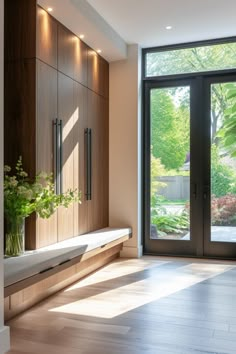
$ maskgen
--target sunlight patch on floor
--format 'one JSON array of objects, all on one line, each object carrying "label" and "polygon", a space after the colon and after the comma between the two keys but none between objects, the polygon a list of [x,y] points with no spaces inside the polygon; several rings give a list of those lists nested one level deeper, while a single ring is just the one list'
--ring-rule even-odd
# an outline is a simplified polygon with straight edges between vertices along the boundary
[{"label": "sunlight patch on floor", "polygon": [[145,261],[141,262],[137,265],[136,262],[132,262],[133,260],[127,260],[119,262],[115,262],[106,267],[99,271],[94,273],[78,282],[78,283],[74,284],[66,289],[65,292],[69,292],[81,288],[94,285],[94,286],[98,285],[103,282],[107,281],[132,274],[149,269],[152,269],[153,267],[162,266],[171,262],[169,261],[159,261],[153,262],[153,266],[150,266],[150,262]]},{"label": "sunlight patch on floor", "polygon": [[[170,271],[160,268],[159,274],[155,272],[152,283],[149,278],[152,278],[152,271],[147,279],[132,282],[132,276],[129,284],[123,286],[119,286],[119,277],[125,276],[128,269],[123,271],[117,272],[118,281],[117,285],[114,275],[107,274],[107,280],[112,280],[110,284],[110,289],[96,295],[54,308],[48,311],[55,312],[80,315],[110,319],[137,308],[180,291],[197,284],[203,281],[221,274],[233,268],[233,265],[217,264],[193,263],[182,266]],[[86,285],[96,284],[96,280],[99,281],[99,271],[83,281]],[[74,285],[74,289],[79,287],[80,283]],[[132,273],[128,272],[128,278],[130,274],[135,274],[134,268]],[[105,274],[101,271],[103,274],[103,282]]]}]

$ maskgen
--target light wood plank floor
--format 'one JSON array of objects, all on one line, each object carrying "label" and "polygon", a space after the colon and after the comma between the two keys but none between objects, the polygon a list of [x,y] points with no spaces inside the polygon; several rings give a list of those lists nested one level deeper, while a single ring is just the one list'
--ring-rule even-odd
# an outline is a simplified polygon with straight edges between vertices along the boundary
[{"label": "light wood plank floor", "polygon": [[8,323],[11,329],[11,338],[12,348],[9,354],[125,354],[236,354],[236,263],[160,257],[147,257],[139,259],[119,259],[45,301]]}]

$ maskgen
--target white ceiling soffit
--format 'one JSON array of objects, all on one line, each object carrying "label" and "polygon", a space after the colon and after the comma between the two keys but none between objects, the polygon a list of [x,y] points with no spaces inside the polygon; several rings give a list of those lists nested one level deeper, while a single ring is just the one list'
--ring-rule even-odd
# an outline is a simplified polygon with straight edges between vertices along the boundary
[{"label": "white ceiling soffit", "polygon": [[[218,38],[236,36],[236,0],[87,0],[127,43],[137,43],[144,47],[158,46]],[[171,30],[166,29],[167,26],[172,26]]]},{"label": "white ceiling soffit", "polygon": [[102,50],[101,56],[110,62],[112,61],[125,59],[127,56],[127,46],[124,40],[120,36],[86,0],[38,0],[38,4],[47,10],[50,6],[53,10],[50,14],[63,24],[75,34],[77,35],[84,34],[84,39],[82,40],[95,50],[100,49]]}]

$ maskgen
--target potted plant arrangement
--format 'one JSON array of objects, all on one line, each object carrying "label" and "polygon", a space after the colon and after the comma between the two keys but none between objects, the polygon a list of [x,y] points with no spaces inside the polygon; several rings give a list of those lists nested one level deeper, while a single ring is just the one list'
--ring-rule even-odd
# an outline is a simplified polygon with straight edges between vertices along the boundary
[{"label": "potted plant arrangement", "polygon": [[35,212],[42,218],[49,218],[60,205],[67,209],[72,202],[80,202],[80,193],[76,190],[68,190],[62,194],[55,194],[55,187],[53,181],[53,176],[42,172],[36,176],[34,180],[30,180],[22,165],[22,159],[20,156],[15,168],[15,175],[13,175],[11,167],[7,166],[4,167],[4,215],[6,223],[5,242],[5,256],[18,256],[24,252],[24,223],[26,218]]}]

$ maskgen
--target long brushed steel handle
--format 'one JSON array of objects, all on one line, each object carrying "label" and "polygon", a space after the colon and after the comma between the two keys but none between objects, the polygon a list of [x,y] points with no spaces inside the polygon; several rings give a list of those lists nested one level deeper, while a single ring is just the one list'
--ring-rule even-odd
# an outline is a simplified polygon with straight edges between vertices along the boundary
[{"label": "long brushed steel handle", "polygon": [[87,128],[86,130],[85,128],[85,140],[86,148],[85,146],[86,152],[86,194],[85,192],[86,198],[87,200],[91,200],[91,129]]},{"label": "long brushed steel handle", "polygon": [[54,177],[55,193],[58,194],[59,194],[59,184],[58,167],[59,162],[58,159],[58,143],[59,145],[58,138],[58,119],[55,119],[53,123],[54,131]]},{"label": "long brushed steel handle", "polygon": [[58,168],[59,180],[59,184],[60,194],[64,193],[63,192],[63,122],[61,119],[59,122],[59,145],[58,154],[59,164]]}]

